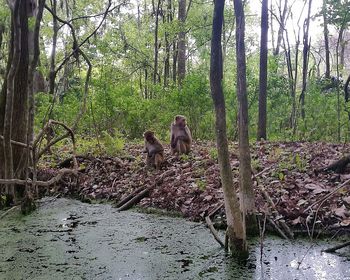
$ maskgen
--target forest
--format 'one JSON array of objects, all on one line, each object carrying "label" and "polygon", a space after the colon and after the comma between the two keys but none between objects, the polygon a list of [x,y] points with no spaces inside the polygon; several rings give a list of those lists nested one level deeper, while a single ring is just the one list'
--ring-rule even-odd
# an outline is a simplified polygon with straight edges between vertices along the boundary
[{"label": "forest", "polygon": [[51,275],[48,279],[167,279],[246,279],[347,279],[349,274],[350,246],[350,87],[350,0],[102,0],[0,0],[0,247],[5,249],[0,259],[0,279],[41,279],[46,275]]}]

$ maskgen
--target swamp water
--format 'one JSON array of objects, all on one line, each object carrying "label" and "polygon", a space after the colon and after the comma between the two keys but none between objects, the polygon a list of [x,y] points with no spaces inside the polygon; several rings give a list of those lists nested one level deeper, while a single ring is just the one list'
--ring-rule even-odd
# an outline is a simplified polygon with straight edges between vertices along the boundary
[{"label": "swamp water", "polygon": [[68,199],[58,199],[54,201],[49,198],[41,201],[39,209],[31,215],[22,217],[15,213],[9,214],[0,221],[0,279],[12,280],[23,279],[141,279],[157,280],[161,279],[274,279],[279,280],[300,279],[316,280],[326,279],[339,280],[350,279],[350,247],[340,250],[338,254],[321,253],[322,249],[337,244],[318,240],[315,245],[303,240],[289,242],[276,238],[269,238],[265,240],[262,260],[260,256],[260,245],[258,240],[250,245],[251,257],[247,264],[239,266],[221,249],[205,226],[182,219],[128,211],[119,213],[108,204],[99,204],[91,205]]}]

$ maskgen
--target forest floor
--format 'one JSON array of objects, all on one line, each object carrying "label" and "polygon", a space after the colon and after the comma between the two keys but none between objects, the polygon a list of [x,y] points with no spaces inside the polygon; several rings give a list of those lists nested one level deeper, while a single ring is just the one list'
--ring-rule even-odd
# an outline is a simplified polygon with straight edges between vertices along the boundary
[{"label": "forest floor", "polygon": [[[141,200],[137,205],[142,208],[154,208],[177,212],[193,221],[201,221],[215,209],[216,213],[214,221],[218,226],[225,218],[223,205],[223,192],[221,187],[215,142],[196,142],[189,156],[175,157],[170,155],[170,149],[166,147],[166,162],[161,170],[150,170],[145,167],[143,149],[142,145],[132,144],[125,147],[125,156],[119,157],[94,157],[88,156],[78,157],[79,167],[78,186],[71,187],[72,179],[67,177],[62,180],[59,188],[50,191],[63,193],[67,195],[77,194],[82,201],[111,201],[116,203],[137,190],[149,189],[148,195]],[[256,209],[263,219],[266,215],[276,221],[284,221],[294,232],[307,233],[313,231],[321,233],[350,232],[350,188],[348,184],[335,191],[342,183],[350,179],[350,170],[345,170],[344,174],[337,174],[333,172],[314,172],[349,153],[350,145],[346,144],[332,144],[317,142],[260,142],[251,146],[254,187],[256,199]],[[236,144],[230,144],[230,157],[234,178],[234,184],[238,190],[238,148]],[[60,168],[41,168],[38,179],[47,179],[55,175]],[[60,167],[69,167],[65,161]]]}]

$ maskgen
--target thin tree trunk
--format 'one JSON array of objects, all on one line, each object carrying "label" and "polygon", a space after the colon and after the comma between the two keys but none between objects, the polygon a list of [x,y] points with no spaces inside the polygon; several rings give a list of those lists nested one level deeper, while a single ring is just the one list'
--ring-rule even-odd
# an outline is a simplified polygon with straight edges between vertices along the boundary
[{"label": "thin tree trunk", "polygon": [[257,139],[258,141],[262,139],[267,139],[266,127],[267,117],[267,110],[266,106],[267,94],[267,70],[268,48],[268,0],[262,0],[261,23],[261,29],[260,62],[260,66],[259,89],[259,113],[258,124]]},{"label": "thin tree trunk", "polygon": [[[167,87],[169,83],[170,71],[170,47],[169,36],[169,32],[165,31],[165,52],[164,71],[164,79],[163,77],[164,83],[164,87]],[[166,21],[168,25],[170,25],[171,19],[172,8],[171,4],[172,4],[171,0],[168,0],[167,4],[166,15]]]},{"label": "thin tree trunk", "polygon": [[327,12],[327,8],[326,4],[327,0],[323,0],[323,6],[322,10],[323,18],[323,30],[325,49],[325,61],[326,65],[325,78],[329,79],[330,77],[330,59],[329,40],[328,21]]},{"label": "thin tree trunk", "polygon": [[248,123],[248,104],[247,95],[246,72],[246,61],[245,44],[244,40],[245,36],[245,18],[242,0],[234,0],[234,6],[236,22],[236,41],[237,83],[237,95],[239,106],[239,158],[240,162],[239,171],[240,193],[240,202],[241,210],[245,218],[246,229],[249,234],[254,234],[258,232],[255,214],[255,204],[253,187],[252,182],[252,178],[251,163],[249,142]]},{"label": "thin tree trunk", "polygon": [[300,97],[301,109],[301,114],[303,121],[305,118],[305,96],[307,84],[308,65],[309,61],[309,52],[310,48],[309,39],[309,32],[310,16],[311,12],[312,0],[309,0],[308,13],[307,17],[305,20],[303,30],[304,35],[303,38],[303,60],[302,81],[302,89]]},{"label": "thin tree trunk", "polygon": [[281,0],[279,2],[279,6],[278,6],[280,13],[280,22],[278,32],[276,47],[274,52],[274,56],[275,56],[279,55],[280,51],[280,48],[282,43],[283,35],[285,28],[285,22],[287,14],[288,8],[287,3],[288,5],[288,1],[286,0],[284,0],[283,12],[282,9],[281,11],[282,5]]},{"label": "thin tree trunk", "polygon": [[[56,55],[57,42],[58,28],[58,23],[57,18],[53,16],[52,20],[53,26],[52,45],[52,49],[50,59],[50,64],[49,83],[49,92],[53,97],[55,94],[55,85],[56,73],[55,69],[56,65],[55,63]],[[51,0],[51,7],[54,14],[57,14],[57,5],[56,0],[53,1]]]},{"label": "thin tree trunk", "polygon": [[275,38],[273,22],[273,4],[271,0],[270,2],[270,26],[271,36],[271,40],[273,55],[275,52]]},{"label": "thin tree trunk", "polygon": [[178,18],[180,25],[180,31],[178,35],[178,84],[181,85],[185,77],[186,73],[186,34],[185,30],[186,12],[186,0],[179,0]]},{"label": "thin tree trunk", "polygon": [[229,160],[228,142],[226,132],[226,121],[225,102],[223,93],[222,82],[223,74],[221,38],[223,19],[224,0],[214,0],[214,9],[211,46],[210,77],[211,92],[215,108],[216,120],[216,136],[221,179],[224,195],[225,208],[227,221],[227,231],[230,243],[231,253],[241,258],[245,258],[248,253],[247,249],[245,229],[239,206],[238,198],[237,198],[233,183],[233,177]]},{"label": "thin tree trunk", "polygon": [[154,41],[154,65],[153,80],[153,84],[157,84],[158,66],[158,37],[159,19],[159,12],[161,1],[162,0],[158,0],[156,9],[155,14],[155,22]]}]

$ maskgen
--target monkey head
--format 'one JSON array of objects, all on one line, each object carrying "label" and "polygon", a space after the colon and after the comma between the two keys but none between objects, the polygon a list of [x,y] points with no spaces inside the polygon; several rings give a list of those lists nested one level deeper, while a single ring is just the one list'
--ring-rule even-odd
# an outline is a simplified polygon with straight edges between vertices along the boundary
[{"label": "monkey head", "polygon": [[146,131],[145,131],[143,135],[145,140],[151,143],[155,142],[154,141],[154,132],[149,130],[148,130]]},{"label": "monkey head", "polygon": [[179,126],[181,127],[185,127],[187,125],[186,122],[186,117],[185,117],[181,115],[177,115],[176,117],[175,115],[174,124]]}]

